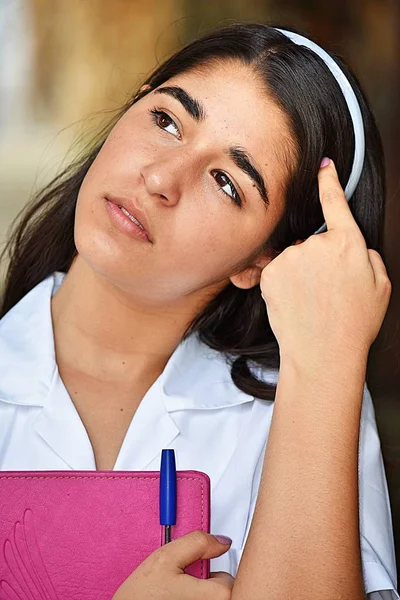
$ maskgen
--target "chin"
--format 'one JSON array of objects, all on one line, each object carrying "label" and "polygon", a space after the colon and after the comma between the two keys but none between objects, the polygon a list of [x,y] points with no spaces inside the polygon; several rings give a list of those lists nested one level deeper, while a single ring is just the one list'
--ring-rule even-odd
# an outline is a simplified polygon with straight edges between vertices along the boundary
[{"label": "chin", "polygon": [[96,205],[87,205],[83,198],[79,198],[76,209],[75,220],[74,235],[76,248],[83,259],[97,272],[101,272],[104,270],[111,273],[129,269],[128,259],[129,253],[123,240],[106,220],[105,204],[106,200],[104,198],[100,198],[96,201]]}]

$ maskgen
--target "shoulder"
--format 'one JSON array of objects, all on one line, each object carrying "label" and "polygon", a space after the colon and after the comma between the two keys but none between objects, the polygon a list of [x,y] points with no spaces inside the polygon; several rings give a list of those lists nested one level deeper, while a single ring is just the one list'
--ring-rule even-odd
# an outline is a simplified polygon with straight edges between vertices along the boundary
[{"label": "shoulder", "polygon": [[201,341],[198,333],[194,332],[179,344],[166,366],[161,378],[161,383],[166,395],[168,406],[176,410],[181,406],[182,408],[205,409],[229,409],[235,406],[248,404],[258,400],[255,396],[245,392],[236,385],[232,379],[231,371],[232,357],[228,354],[211,348]]},{"label": "shoulder", "polygon": [[55,361],[54,339],[51,312],[51,298],[54,291],[61,281],[64,274],[56,272],[40,282],[21,299],[0,321],[0,401],[17,405],[35,404],[43,394],[54,373]]}]

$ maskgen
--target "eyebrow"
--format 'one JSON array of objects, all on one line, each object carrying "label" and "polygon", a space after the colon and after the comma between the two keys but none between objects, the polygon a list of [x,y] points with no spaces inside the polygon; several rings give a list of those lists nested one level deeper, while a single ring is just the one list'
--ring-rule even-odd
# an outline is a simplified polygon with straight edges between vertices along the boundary
[{"label": "eyebrow", "polygon": [[244,149],[239,147],[230,147],[227,151],[228,155],[235,164],[239,168],[252,179],[263,201],[266,205],[268,207],[270,203],[268,194],[263,177],[255,166],[250,154]]},{"label": "eyebrow", "polygon": [[171,96],[178,100],[189,114],[192,118],[198,122],[204,121],[207,117],[205,109],[201,102],[192,97],[191,95],[179,86],[164,86],[166,87],[161,87],[154,90],[154,93],[166,94]]},{"label": "eyebrow", "polygon": [[[236,165],[240,169],[253,181],[264,203],[268,207],[270,202],[266,186],[263,178],[256,166],[249,152],[243,148],[236,146],[231,146],[225,152],[227,155]],[[202,103],[194,98],[189,93],[179,86],[165,86],[155,89],[154,93],[169,95],[179,101],[190,116],[198,123],[203,121],[207,118],[207,114]]]}]

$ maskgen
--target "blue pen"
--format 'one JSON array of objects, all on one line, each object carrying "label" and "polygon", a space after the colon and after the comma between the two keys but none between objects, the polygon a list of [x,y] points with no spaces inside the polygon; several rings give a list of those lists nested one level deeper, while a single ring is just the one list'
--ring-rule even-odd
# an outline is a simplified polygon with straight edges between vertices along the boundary
[{"label": "blue pen", "polygon": [[175,453],[173,449],[163,449],[161,457],[160,482],[160,525],[164,527],[164,544],[171,542],[171,526],[176,524],[176,489],[177,485],[176,470]]}]

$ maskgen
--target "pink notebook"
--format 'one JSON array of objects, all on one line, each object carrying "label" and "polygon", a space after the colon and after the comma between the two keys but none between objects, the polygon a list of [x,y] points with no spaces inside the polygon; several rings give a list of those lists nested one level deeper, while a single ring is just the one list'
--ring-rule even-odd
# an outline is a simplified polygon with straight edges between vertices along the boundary
[{"label": "pink notebook", "polygon": [[[120,585],[148,555],[161,545],[162,529],[159,523],[159,472],[107,471],[1,471],[0,476],[0,600],[110,600]],[[198,471],[177,471],[177,523],[172,528],[172,540],[198,528],[209,533],[210,521],[210,480],[206,474]],[[199,560],[185,569],[188,574],[201,578],[209,577],[209,561]]]}]

